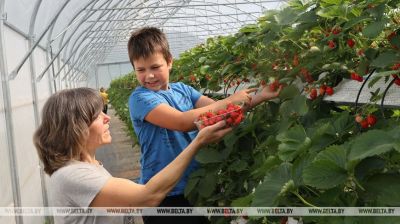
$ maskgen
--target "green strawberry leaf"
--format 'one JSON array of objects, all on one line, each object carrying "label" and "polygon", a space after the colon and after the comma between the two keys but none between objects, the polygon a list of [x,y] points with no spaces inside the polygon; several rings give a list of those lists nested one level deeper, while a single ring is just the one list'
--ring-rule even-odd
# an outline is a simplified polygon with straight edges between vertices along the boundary
[{"label": "green strawberry leaf", "polygon": [[281,116],[286,117],[291,117],[295,115],[298,116],[303,116],[308,113],[308,108],[307,104],[306,97],[302,95],[297,95],[291,100],[286,101],[281,104],[280,111]]},{"label": "green strawberry leaf", "polygon": [[366,194],[368,198],[376,200],[376,205],[379,206],[396,206],[396,207],[400,206],[400,174],[384,174],[380,173],[372,177],[363,185],[366,190]]},{"label": "green strawberry leaf", "polygon": [[297,87],[293,85],[291,85],[282,89],[282,90],[279,95],[279,97],[281,100],[285,100],[292,99],[300,94],[300,93]]},{"label": "green strawberry leaf", "polygon": [[302,175],[305,167],[309,166],[315,157],[317,155],[314,153],[308,153],[300,157],[296,158],[296,159],[293,164],[292,169],[292,171],[294,183],[296,186],[300,186],[304,184],[303,178]]},{"label": "green strawberry leaf", "polygon": [[351,146],[350,152],[348,156],[349,160],[360,160],[370,156],[379,155],[388,152],[394,148],[394,139],[389,135],[385,132],[381,130],[372,130],[362,134],[356,138]]},{"label": "green strawberry leaf", "polygon": [[323,151],[322,151],[316,156],[315,161],[318,160],[323,160],[331,162],[341,168],[346,169],[346,160],[347,162],[346,153],[346,149],[341,146],[337,145],[333,145],[329,147],[328,147]]},{"label": "green strawberry leaf", "polygon": [[231,206],[236,207],[249,207],[254,197],[253,193],[243,197],[237,198],[232,201]]},{"label": "green strawberry leaf", "polygon": [[277,138],[277,140],[281,142],[278,147],[278,155],[281,160],[286,161],[290,161],[292,160],[298,155],[305,150],[311,146],[311,139],[307,136],[303,127],[298,125],[297,125],[284,132],[279,134],[276,138]]},{"label": "green strawberry leaf", "polygon": [[200,150],[197,154],[195,158],[198,162],[203,164],[214,163],[218,163],[223,161],[224,159],[221,153],[216,149],[211,149],[207,148],[207,149]]},{"label": "green strawberry leaf", "polygon": [[286,7],[278,13],[275,17],[276,20],[279,25],[289,25],[293,24],[296,20],[298,16],[298,13],[294,10],[292,8]]},{"label": "green strawberry leaf", "polygon": [[343,12],[347,10],[348,5],[346,4],[341,4],[339,5],[335,5],[319,9],[317,12],[317,16],[318,14],[320,17],[329,18],[327,19],[338,18],[347,19],[344,15],[344,13]]},{"label": "green strawberry leaf", "polygon": [[332,162],[325,160],[316,160],[309,166],[304,170],[303,175],[303,179],[305,184],[321,189],[327,189],[332,188],[336,186],[345,182],[347,178],[347,174],[346,170],[340,167]]},{"label": "green strawberry leaf", "polygon": [[263,207],[278,206],[280,198],[285,195],[281,194],[282,190],[285,186],[285,184],[291,181],[291,169],[292,165],[289,163],[284,163],[268,172],[263,181],[255,190],[254,194],[254,198],[252,204],[253,207]]},{"label": "green strawberry leaf", "polygon": [[189,178],[189,179],[184,190],[184,195],[186,196],[190,194],[195,188],[199,182],[200,180],[200,178]]},{"label": "green strawberry leaf", "polygon": [[209,65],[204,65],[200,67],[200,73],[204,75],[207,73],[210,67]]},{"label": "green strawberry leaf", "polygon": [[313,162],[309,166],[304,169],[303,175],[304,183],[311,186],[322,189],[327,189],[332,188],[336,186],[345,182],[347,178],[346,163],[346,150],[341,146],[333,145],[320,152],[315,158]]},{"label": "green strawberry leaf", "polygon": [[395,52],[391,51],[386,51],[388,52],[384,52],[377,57],[371,64],[373,66],[374,66],[378,67],[383,68],[393,65],[398,59],[398,58]]},{"label": "green strawberry leaf", "polygon": [[200,195],[207,198],[210,197],[216,187],[217,183],[217,176],[214,174],[207,174],[204,178],[199,181],[198,187],[197,189]]},{"label": "green strawberry leaf", "polygon": [[362,32],[365,37],[370,38],[372,39],[376,37],[382,32],[385,27],[386,21],[378,21],[371,23],[367,26],[364,28]]}]

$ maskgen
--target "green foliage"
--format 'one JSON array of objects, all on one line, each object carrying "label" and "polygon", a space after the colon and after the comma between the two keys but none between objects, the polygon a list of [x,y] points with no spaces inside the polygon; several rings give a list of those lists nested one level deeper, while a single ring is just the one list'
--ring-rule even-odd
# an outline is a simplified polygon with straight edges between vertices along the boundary
[{"label": "green foliage", "polygon": [[[185,193],[192,202],[200,206],[221,206],[225,205],[246,206],[302,206],[306,205],[327,206],[395,206],[398,200],[395,188],[377,193],[379,186],[388,186],[399,174],[399,165],[395,158],[399,153],[398,134],[391,129],[384,129],[386,124],[399,125],[397,109],[390,118],[382,118],[373,104],[360,107],[335,105],[323,101],[323,95],[318,94],[316,100],[310,100],[309,94],[313,88],[317,90],[324,85],[334,87],[344,80],[349,79],[352,71],[364,76],[366,70],[378,73],[369,87],[383,77],[388,82],[392,74],[399,73],[391,69],[393,65],[400,62],[400,51],[395,48],[398,40],[396,35],[388,41],[388,36],[397,29],[400,19],[395,1],[340,1],[336,0],[312,1],[291,1],[285,9],[266,11],[257,23],[242,28],[235,35],[214,38],[182,54],[179,60],[174,60],[174,72],[170,75],[174,81],[182,81],[205,91],[232,90],[246,81],[255,85],[264,80],[267,84],[275,80],[286,84],[278,102],[270,102],[253,110],[246,120],[224,142],[201,151],[197,157],[201,165],[201,173],[197,172],[192,175]],[[372,113],[377,117],[378,124],[364,129],[354,121],[356,112],[364,117]],[[361,217],[338,217],[336,223],[366,221]],[[325,217],[306,218],[304,223],[328,223]],[[370,99],[378,99],[382,90],[378,89]],[[348,44],[349,38],[354,42],[354,47]],[[330,41],[334,42],[334,47],[328,46]]]},{"label": "green foliage", "polygon": [[135,141],[133,144],[137,144],[137,138],[134,132],[132,124],[129,113],[128,104],[128,99],[131,93],[138,84],[135,76],[133,72],[128,74],[117,79],[115,79],[111,82],[110,87],[107,91],[109,95],[111,105],[112,105],[116,112],[117,116],[124,122],[126,126],[125,126],[129,134]]},{"label": "green foliage", "polygon": [[[400,74],[393,66],[400,63],[399,0],[363,0],[359,1],[317,0],[302,1],[294,0],[288,2],[288,7],[281,10],[269,10],[253,24],[245,26],[234,35],[209,38],[207,42],[185,52],[174,63],[170,77],[172,81],[181,81],[205,92],[209,92],[234,90],[244,83],[257,87],[264,81],[267,85],[276,80],[286,86],[278,99],[261,105],[249,112],[245,121],[221,142],[200,151],[196,158],[201,167],[191,175],[185,193],[191,202],[200,206],[399,206],[400,149],[399,110],[384,109],[381,114],[375,103],[382,95],[384,88],[372,91],[371,103],[356,108],[352,105],[343,106],[324,101],[320,89],[327,86],[334,88],[344,80],[349,80],[354,72],[364,76],[372,71],[377,74],[368,87],[372,87],[378,80],[391,81],[393,74]],[[324,217],[305,217],[303,223],[395,223],[390,217],[372,217],[367,219],[362,217],[336,217],[328,220]],[[358,116],[364,120],[373,113],[378,122],[363,128],[354,119]],[[255,218],[249,222],[275,223],[277,219],[266,217],[262,220]],[[214,223],[225,223],[230,220],[215,218]],[[318,95],[312,98],[311,93],[316,90]]]}]

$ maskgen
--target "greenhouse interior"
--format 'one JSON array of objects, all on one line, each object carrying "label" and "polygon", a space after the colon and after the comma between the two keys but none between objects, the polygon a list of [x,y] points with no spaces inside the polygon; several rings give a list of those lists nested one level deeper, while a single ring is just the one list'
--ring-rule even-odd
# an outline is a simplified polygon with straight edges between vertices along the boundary
[{"label": "greenhouse interior", "polygon": [[[141,28],[154,27],[165,34],[173,60],[167,60],[169,66],[166,90],[180,84],[200,95],[196,99],[208,98],[207,105],[194,103],[188,111],[195,111],[196,119],[190,120],[189,128],[178,127],[171,129],[185,134],[206,128],[223,119],[231,130],[218,143],[210,144],[197,152],[194,158],[197,168],[185,180],[181,194],[195,208],[226,208],[218,214],[203,209],[200,215],[210,223],[400,223],[400,0],[164,0],[0,0],[0,157],[2,161],[0,165],[0,223],[75,223],[71,221],[58,222],[56,216],[44,209],[54,206],[49,194],[51,177],[46,171],[34,143],[34,135],[44,119],[51,119],[42,114],[43,108],[50,97],[65,90],[89,87],[100,94],[99,90],[104,87],[109,97],[107,120],[113,143],[96,152],[96,157],[113,176],[136,182],[141,181],[140,166],[144,164],[143,148],[147,140],[136,133],[136,120],[132,121],[134,111],[142,110],[133,108],[134,94],[148,85],[140,77],[141,70],[135,70],[128,54],[128,39]],[[141,215],[127,214],[121,223],[144,223]],[[235,110],[225,103],[226,108],[216,110],[218,102],[232,102]],[[142,120],[169,132],[167,127],[149,121],[149,116]],[[249,100],[244,103],[231,100],[245,95]],[[81,223],[105,223],[94,218]],[[157,120],[172,120],[166,116]],[[143,56],[136,61],[150,59]],[[254,210],[261,207],[267,210]]]}]

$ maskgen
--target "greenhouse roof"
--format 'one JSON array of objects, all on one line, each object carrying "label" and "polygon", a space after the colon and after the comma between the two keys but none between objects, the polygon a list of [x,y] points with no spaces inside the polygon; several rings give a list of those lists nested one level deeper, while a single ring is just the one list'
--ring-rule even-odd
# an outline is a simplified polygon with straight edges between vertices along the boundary
[{"label": "greenhouse roof", "polygon": [[[131,32],[145,26],[153,26],[162,29],[166,34],[169,40],[172,53],[174,57],[179,57],[180,53],[204,41],[210,37],[235,33],[243,26],[247,24],[254,24],[265,10],[281,7],[284,1],[274,0],[199,0],[195,1],[187,0],[182,1],[172,0],[67,0],[63,1],[41,0],[21,0],[7,1],[3,0],[2,4],[5,18],[5,25],[32,40],[34,44],[30,49],[34,50],[38,46],[52,53],[50,64],[58,58],[75,69],[87,73],[90,67],[96,64],[128,62],[126,44]],[[18,75],[19,70],[28,58],[29,51],[19,64],[9,76],[13,78]],[[43,71],[38,75],[39,79],[47,71]],[[49,69],[50,65],[44,69]]]}]

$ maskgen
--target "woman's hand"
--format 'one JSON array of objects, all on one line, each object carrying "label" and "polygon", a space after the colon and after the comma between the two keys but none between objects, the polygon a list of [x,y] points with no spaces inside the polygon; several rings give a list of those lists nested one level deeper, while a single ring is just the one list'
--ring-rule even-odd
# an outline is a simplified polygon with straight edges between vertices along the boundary
[{"label": "woman's hand", "polygon": [[205,145],[219,141],[221,138],[231,131],[232,131],[232,127],[227,126],[225,120],[216,123],[216,124],[208,126],[200,130],[196,138],[196,139],[201,145]]}]

